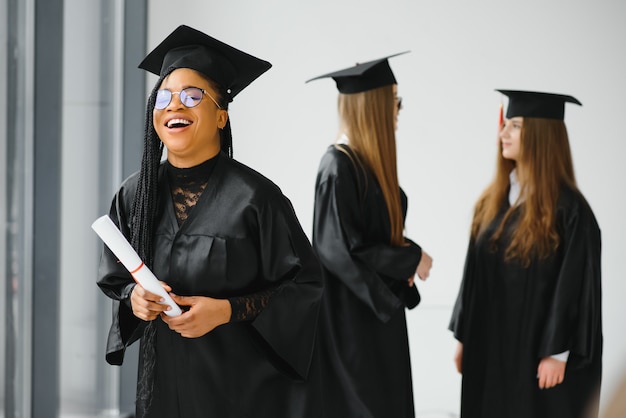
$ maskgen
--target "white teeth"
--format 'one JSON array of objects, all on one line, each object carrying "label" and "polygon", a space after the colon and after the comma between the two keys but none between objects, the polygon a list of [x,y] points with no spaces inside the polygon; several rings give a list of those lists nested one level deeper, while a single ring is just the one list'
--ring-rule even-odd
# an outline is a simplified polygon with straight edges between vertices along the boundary
[{"label": "white teeth", "polygon": [[170,128],[174,125],[179,124],[186,125],[190,125],[191,123],[190,121],[183,119],[173,119],[167,122],[167,127]]}]

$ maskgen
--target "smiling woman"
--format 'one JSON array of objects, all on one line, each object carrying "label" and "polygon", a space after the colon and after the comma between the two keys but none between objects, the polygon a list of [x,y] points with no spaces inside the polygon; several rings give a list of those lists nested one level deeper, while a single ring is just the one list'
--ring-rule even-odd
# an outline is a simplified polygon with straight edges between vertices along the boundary
[{"label": "smiling woman", "polygon": [[[210,97],[220,97],[206,77],[193,69],[179,68],[170,73],[162,82],[158,91],[153,114],[155,130],[168,151],[168,159],[171,164],[180,168],[187,168],[195,166],[215,156],[220,150],[220,130],[224,128],[228,119],[228,113],[214,100],[201,100],[205,94]],[[167,95],[170,99],[166,102]]]},{"label": "smiling woman", "polygon": [[[188,27],[180,26],[144,59],[140,66],[160,76],[148,102],[145,140],[141,171],[126,180],[115,197],[109,214],[184,312],[176,317],[167,316],[158,296],[137,285],[106,248],[101,259],[99,286],[113,300],[114,316],[107,347],[107,362],[121,365],[126,347],[141,337],[140,364],[136,409],[138,417],[261,416],[292,418],[320,417],[322,412],[315,338],[315,330],[322,291],[321,272],[316,258],[288,200],[273,182],[233,159],[227,103],[272,65]],[[167,149],[167,162],[159,161],[164,145]]]}]

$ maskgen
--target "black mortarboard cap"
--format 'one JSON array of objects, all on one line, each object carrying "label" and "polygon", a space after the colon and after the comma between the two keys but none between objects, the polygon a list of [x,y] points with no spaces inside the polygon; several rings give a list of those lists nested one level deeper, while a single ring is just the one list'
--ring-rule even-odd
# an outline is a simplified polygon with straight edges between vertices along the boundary
[{"label": "black mortarboard cap", "polygon": [[218,84],[230,94],[230,100],[271,67],[271,63],[255,57],[224,43],[202,32],[185,25],[181,25],[177,28],[143,59],[138,67],[160,76],[173,68],[188,68],[198,71]]},{"label": "black mortarboard cap", "polygon": [[410,52],[406,51],[364,63],[358,63],[354,66],[341,70],[319,76],[306,81],[307,82],[324,78],[333,78],[340,93],[349,94],[362,92],[388,85],[397,84],[395,77],[388,63],[387,59]]},{"label": "black mortarboard cap", "polygon": [[511,90],[501,90],[497,89],[497,91],[509,97],[509,101],[506,116],[509,119],[513,117],[529,117],[564,120],[565,102],[574,103],[583,106],[575,97],[567,95],[539,92]]}]

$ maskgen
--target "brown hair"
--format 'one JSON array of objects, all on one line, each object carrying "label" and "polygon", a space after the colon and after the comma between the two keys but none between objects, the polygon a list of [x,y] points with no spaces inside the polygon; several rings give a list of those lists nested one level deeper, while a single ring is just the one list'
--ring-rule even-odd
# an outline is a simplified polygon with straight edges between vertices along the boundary
[{"label": "brown hair", "polygon": [[[524,118],[520,135],[520,153],[517,164],[522,194],[524,199],[520,204],[521,214],[511,238],[511,242],[505,252],[505,260],[519,259],[524,265],[529,266],[531,257],[546,258],[555,252],[559,244],[559,238],[555,223],[555,216],[560,187],[564,185],[577,189],[567,131],[564,121],[538,118]],[[509,174],[517,166],[514,161],[505,159],[502,155],[502,146],[500,142],[498,154],[495,178],[477,201],[472,226],[472,238],[481,234],[497,215],[507,196],[509,184]],[[511,207],[505,214],[503,219],[491,238],[493,244],[502,236],[505,225],[516,207]]]},{"label": "brown hair", "polygon": [[390,241],[392,245],[400,246],[404,245],[403,231],[404,227],[400,197],[400,191],[397,173],[395,132],[394,119],[394,96],[392,84],[356,94],[340,94],[338,102],[339,114],[350,141],[350,147],[361,161],[372,171],[380,186],[385,200],[390,221],[391,229]]}]

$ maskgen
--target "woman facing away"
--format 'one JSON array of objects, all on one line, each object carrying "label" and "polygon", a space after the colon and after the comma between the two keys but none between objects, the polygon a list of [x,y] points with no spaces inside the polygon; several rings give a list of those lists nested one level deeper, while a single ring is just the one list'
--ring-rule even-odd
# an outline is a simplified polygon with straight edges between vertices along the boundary
[{"label": "woman facing away", "polygon": [[325,287],[320,320],[320,336],[324,397],[327,407],[327,417],[355,417],[388,418],[414,417],[411,370],[405,313],[405,307],[414,308],[420,300],[414,283],[415,274],[424,281],[428,276],[433,259],[416,244],[403,235],[408,198],[399,186],[396,167],[395,127],[401,101],[397,94],[397,84],[386,57],[316,78],[332,77],[339,91],[340,140],[330,147],[322,158],[316,180],[313,234],[313,245],[321,261],[325,277]]},{"label": "woman facing away", "polygon": [[[227,417],[317,418],[323,416],[315,336],[322,289],[322,276],[319,264],[289,202],[278,187],[257,172],[232,159],[228,102],[272,65],[187,26],[180,26],[144,59],[140,67],[160,76],[148,99],[143,157],[140,171],[125,181],[112,201],[110,216],[183,311],[182,315],[169,317],[159,297],[139,286],[107,248],[102,253],[98,285],[113,302],[113,320],[107,344],[106,359],[110,364],[121,365],[126,347],[141,337],[140,360],[137,394],[137,416],[162,418]],[[167,147],[167,160],[161,162],[163,147]]]},{"label": "woman facing away", "polygon": [[476,203],[463,279],[449,327],[459,343],[454,363],[462,376],[461,416],[465,418],[543,418],[568,418],[597,416],[602,363],[601,287],[601,234],[593,212],[576,185],[567,131],[563,120],[566,102],[581,104],[571,96],[538,92],[498,90],[510,98],[505,123],[500,131],[496,175]]}]

